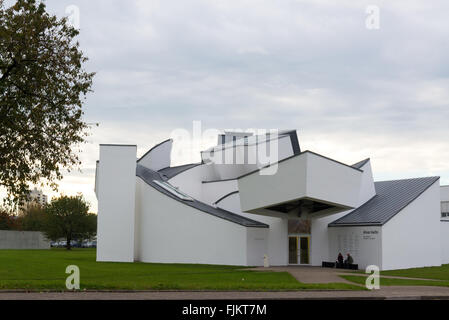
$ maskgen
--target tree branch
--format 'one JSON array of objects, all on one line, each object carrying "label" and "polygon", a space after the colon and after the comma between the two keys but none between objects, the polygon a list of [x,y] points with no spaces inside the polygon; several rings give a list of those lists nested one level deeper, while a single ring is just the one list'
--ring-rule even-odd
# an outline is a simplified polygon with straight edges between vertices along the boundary
[{"label": "tree branch", "polygon": [[4,81],[9,75],[12,71],[12,70],[18,66],[18,64],[16,60],[13,60],[13,64],[9,65],[6,69],[6,71],[5,71],[0,79],[0,82]]}]

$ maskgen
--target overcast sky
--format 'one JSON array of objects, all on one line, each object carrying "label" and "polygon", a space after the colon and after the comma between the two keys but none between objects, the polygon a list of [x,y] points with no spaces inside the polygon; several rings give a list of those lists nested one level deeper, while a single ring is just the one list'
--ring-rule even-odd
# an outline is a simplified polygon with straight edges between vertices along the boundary
[{"label": "overcast sky", "polygon": [[[441,176],[441,184],[449,184],[449,18],[449,0],[421,1],[409,0],[397,1],[254,0],[157,1],[153,0],[132,1],[92,0],[84,1],[46,0],[48,10],[60,16],[67,15],[66,8],[72,4],[79,8],[80,42],[82,48],[89,57],[88,70],[97,72],[94,82],[94,91],[88,97],[85,109],[86,121],[99,123],[83,149],[83,173],[68,173],[60,185],[60,191],[70,195],[82,191],[95,212],[96,200],[93,191],[95,162],[98,158],[98,143],[130,143],[138,145],[138,155],[169,136],[177,128],[192,130],[192,120],[201,121],[204,129],[257,128],[297,129],[301,147],[350,164],[370,156],[376,180],[435,175]],[[370,17],[366,11],[368,5],[379,6],[379,29],[366,28],[366,20]],[[174,164],[198,160],[189,154],[175,151]]]}]

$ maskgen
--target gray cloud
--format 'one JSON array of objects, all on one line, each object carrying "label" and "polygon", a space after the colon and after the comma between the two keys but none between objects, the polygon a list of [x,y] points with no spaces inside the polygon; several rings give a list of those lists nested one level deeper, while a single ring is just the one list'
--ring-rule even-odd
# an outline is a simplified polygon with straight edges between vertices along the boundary
[{"label": "gray cloud", "polygon": [[[89,122],[100,122],[85,153],[85,166],[91,168],[98,154],[96,144],[106,142],[134,142],[145,148],[169,135],[172,130],[179,127],[190,129],[193,120],[203,120],[203,126],[217,128],[297,128],[304,147],[350,162],[366,156],[372,157],[376,175],[378,179],[416,175],[442,175],[443,183],[449,183],[448,139],[449,97],[449,41],[448,2],[443,0],[425,2],[416,0],[390,1],[337,1],[313,0],[293,1],[271,0],[244,1],[214,0],[171,1],[47,0],[48,9],[62,16],[67,5],[79,5],[81,16],[81,46],[90,58],[89,69],[98,72],[95,82],[95,93],[90,95],[86,107],[86,117]],[[380,9],[380,30],[365,29],[366,5],[378,5]],[[82,175],[84,183],[93,183],[92,172]]]}]

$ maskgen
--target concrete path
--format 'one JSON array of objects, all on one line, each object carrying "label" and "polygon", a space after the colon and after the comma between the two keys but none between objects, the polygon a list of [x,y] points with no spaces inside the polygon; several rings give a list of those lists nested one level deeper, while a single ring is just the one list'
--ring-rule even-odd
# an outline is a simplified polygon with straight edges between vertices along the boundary
[{"label": "concrete path", "polygon": [[[410,280],[429,281],[443,281],[445,280],[434,279],[407,277],[395,276],[381,275],[380,278],[397,279]],[[367,276],[367,274],[359,273],[340,273],[340,275],[344,275],[359,276]]]},{"label": "concrete path", "polygon": [[[346,283],[358,285],[340,277],[340,275],[363,276],[368,276],[363,273],[355,273],[351,270],[347,270],[331,268],[325,268],[313,266],[283,266],[279,267],[270,267],[266,268],[262,267],[252,268],[252,270],[261,271],[290,272],[299,282],[306,283]],[[387,276],[381,275],[381,278],[401,279],[414,280],[440,281],[442,280],[419,278],[412,278],[396,276]]]},{"label": "concrete path", "polygon": [[307,300],[322,299],[420,299],[445,299],[449,300],[449,288],[445,287],[408,287],[383,287],[379,290],[369,291],[293,291],[271,292],[253,292],[231,291],[226,292],[206,291],[152,291],[130,292],[81,292],[75,293],[67,292],[63,293],[59,292],[36,293],[16,292],[10,292],[0,291],[0,300],[174,300],[256,300],[273,299],[280,300],[303,299]]},{"label": "concrete path", "polygon": [[340,269],[325,268],[308,266],[281,266],[279,267],[270,267],[266,268],[262,267],[253,268],[250,270],[263,271],[288,272],[300,282],[305,283],[348,283],[353,284],[355,283],[345,280],[338,275],[345,274],[349,273],[345,271]]}]

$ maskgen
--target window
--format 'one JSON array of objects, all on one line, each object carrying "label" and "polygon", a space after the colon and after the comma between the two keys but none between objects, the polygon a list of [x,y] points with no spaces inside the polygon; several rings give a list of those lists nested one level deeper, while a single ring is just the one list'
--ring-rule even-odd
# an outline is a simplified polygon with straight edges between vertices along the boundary
[{"label": "window", "polygon": [[155,183],[177,197],[183,200],[190,201],[194,201],[194,199],[186,194],[180,191],[175,187],[168,183],[162,181],[154,180],[152,181]]},{"label": "window", "polygon": [[441,202],[441,216],[444,217],[449,217],[449,201],[445,201]]}]

